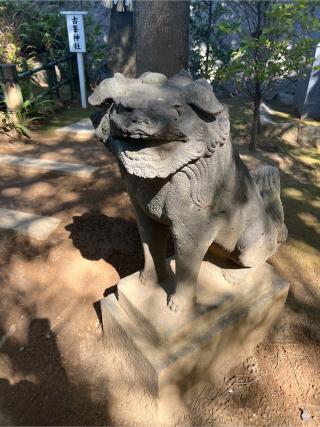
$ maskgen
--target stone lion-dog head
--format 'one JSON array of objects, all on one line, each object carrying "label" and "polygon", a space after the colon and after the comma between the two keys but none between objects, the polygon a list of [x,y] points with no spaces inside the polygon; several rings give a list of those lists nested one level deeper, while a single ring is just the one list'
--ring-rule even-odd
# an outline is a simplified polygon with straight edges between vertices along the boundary
[{"label": "stone lion-dog head", "polygon": [[112,78],[104,80],[100,84],[89,98],[89,103],[102,109],[101,113],[93,115],[92,120],[96,128],[96,136],[106,144],[124,166],[128,173],[145,178],[165,178],[174,173],[188,163],[204,156],[212,154],[218,146],[226,143],[229,137],[229,121],[227,109],[218,100],[214,94],[211,86],[204,78],[193,82],[190,75],[183,71],[170,79],[161,74],[148,72],[135,79],[124,78],[119,72]]}]

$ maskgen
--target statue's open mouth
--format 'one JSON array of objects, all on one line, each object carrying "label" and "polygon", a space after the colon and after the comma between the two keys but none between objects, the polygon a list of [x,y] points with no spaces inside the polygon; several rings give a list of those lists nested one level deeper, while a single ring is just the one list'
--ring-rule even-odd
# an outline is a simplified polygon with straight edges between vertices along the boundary
[{"label": "statue's open mouth", "polygon": [[[152,137],[148,134],[142,131],[138,130],[131,132],[127,131],[123,131],[118,133],[118,138],[120,133],[120,139],[124,139],[129,142],[131,142],[130,141],[134,143],[139,142],[142,140],[152,139]],[[117,137],[117,132],[115,136]]]},{"label": "statue's open mouth", "polygon": [[129,140],[133,139],[134,140],[140,139],[144,139],[148,138],[148,135],[137,133],[133,133],[127,136],[125,135],[124,137]]},{"label": "statue's open mouth", "polygon": [[128,132],[122,131],[118,129],[118,130],[111,132],[110,137],[113,141],[118,141],[117,143],[119,144],[124,143],[126,147],[135,151],[138,150],[145,148],[147,144],[147,140],[149,144],[149,135],[143,134],[145,133],[135,132],[132,133]]},{"label": "statue's open mouth", "polygon": [[146,137],[142,137],[141,135],[136,134],[125,137],[117,138],[119,140],[123,141],[128,149],[131,150],[137,151],[143,149],[147,147],[147,141]]},{"label": "statue's open mouth", "polygon": [[157,133],[152,134],[138,128],[133,130],[117,128],[111,128],[111,138],[125,141],[125,142],[133,145],[138,148],[144,148],[147,144],[149,147],[156,146],[160,146],[174,143],[174,141],[178,142],[187,142],[187,138],[182,134],[177,134],[179,133],[169,135],[169,137],[164,132],[163,134]]}]

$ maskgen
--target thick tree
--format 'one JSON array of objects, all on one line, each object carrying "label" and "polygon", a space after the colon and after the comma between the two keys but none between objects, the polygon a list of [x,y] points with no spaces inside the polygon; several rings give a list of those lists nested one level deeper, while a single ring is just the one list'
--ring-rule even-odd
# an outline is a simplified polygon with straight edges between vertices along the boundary
[{"label": "thick tree", "polygon": [[110,74],[112,75],[117,72],[120,72],[128,77],[135,77],[135,53],[134,40],[133,13],[131,8],[127,7],[125,3],[121,3],[122,7],[119,11],[119,1],[116,5],[111,2],[111,7],[110,28],[108,37],[107,54],[107,64]]},{"label": "thick tree", "polygon": [[190,2],[185,0],[150,0],[146,1],[138,0],[133,3],[136,52],[136,72],[137,76],[146,71],[160,72],[170,77],[188,65],[189,35],[189,24]]}]

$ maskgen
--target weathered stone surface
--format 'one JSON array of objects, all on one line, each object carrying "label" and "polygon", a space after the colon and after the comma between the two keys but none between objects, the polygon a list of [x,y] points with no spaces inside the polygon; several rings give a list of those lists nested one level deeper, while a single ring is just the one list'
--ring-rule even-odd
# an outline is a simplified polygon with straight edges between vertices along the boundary
[{"label": "weathered stone surface", "polygon": [[299,145],[306,146],[313,146],[317,148],[320,148],[320,126],[316,126],[306,125],[300,124],[299,127],[298,132],[298,136],[297,141]]},{"label": "weathered stone surface", "polygon": [[309,71],[306,79],[299,79],[296,86],[296,90],[294,98],[294,105],[297,111],[303,119],[309,119],[320,120],[320,72],[317,68],[319,67],[320,63],[320,44],[318,44],[315,49],[314,55],[315,59],[312,67]]},{"label": "weathered stone surface", "polygon": [[5,165],[27,167],[38,169],[56,171],[67,173],[74,174],[80,177],[86,178],[93,174],[98,168],[97,167],[79,163],[69,163],[52,160],[43,159],[39,159],[31,157],[23,156],[19,156],[7,154],[0,154],[0,165]]},{"label": "weathered stone surface", "polygon": [[55,133],[61,134],[72,134],[72,136],[79,136],[90,137],[94,135],[94,129],[92,125],[92,122],[88,118],[77,121],[77,122],[64,126],[55,130]]},{"label": "weathered stone surface", "polygon": [[299,78],[296,84],[296,88],[294,96],[294,107],[297,113],[301,116],[303,115],[303,111],[305,100],[306,93],[308,85],[308,81],[305,79]]},{"label": "weathered stone surface", "polygon": [[294,101],[294,95],[287,93],[283,92],[279,92],[277,95],[277,99],[283,104],[287,106],[289,106],[293,105]]},{"label": "weathered stone surface", "polygon": [[261,167],[251,175],[230,142],[228,110],[216,98],[210,85],[203,79],[193,81],[188,73],[182,72],[170,79],[158,73],[145,73],[136,79],[128,79],[117,73],[113,78],[102,81],[89,99],[90,104],[102,107],[101,115],[95,115],[93,121],[96,128],[96,134],[116,156],[127,185],[132,202],[136,210],[145,256],[145,266],[140,281],[147,286],[157,285],[167,277],[165,258],[167,239],[170,232],[173,236],[177,269],[176,283],[168,302],[170,309],[175,311],[192,309],[195,299],[195,288],[201,263],[209,247],[213,245],[223,250],[224,254],[242,266],[251,267],[262,263],[272,255],[287,235],[280,196],[280,183],[278,169],[266,166]]},{"label": "weathered stone surface", "polygon": [[320,66],[320,42],[315,49],[315,60],[309,78],[305,96],[302,113],[302,118],[312,118],[316,120],[320,120],[320,71],[316,68]]},{"label": "weathered stone surface", "polygon": [[0,208],[0,228],[5,229],[11,229],[16,230],[26,235],[36,239],[42,240],[46,240],[53,231],[58,227],[61,222],[59,218],[38,215],[25,212],[11,210]]},{"label": "weathered stone surface", "polygon": [[[101,300],[104,336],[109,346],[114,346],[115,350],[124,349],[143,382],[148,393],[160,398],[160,405],[173,413],[178,411],[178,405],[183,405],[182,396],[194,383],[206,381],[217,385],[228,374],[231,368],[251,355],[257,344],[263,340],[277,320],[285,302],[288,290],[288,283],[277,275],[271,265],[265,264],[250,269],[232,268],[219,268],[211,262],[204,261],[201,266],[197,288],[198,307],[194,313],[173,313],[167,309],[167,299],[174,282],[172,272],[171,279],[164,287],[145,288],[140,285],[139,272],[120,280],[116,292]],[[173,260],[170,267],[174,270]]]}]

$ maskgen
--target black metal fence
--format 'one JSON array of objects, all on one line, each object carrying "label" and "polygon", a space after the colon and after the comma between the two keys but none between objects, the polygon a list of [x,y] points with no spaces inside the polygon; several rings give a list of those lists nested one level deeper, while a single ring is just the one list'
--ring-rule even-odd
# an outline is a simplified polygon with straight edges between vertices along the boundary
[{"label": "black metal fence", "polygon": [[[26,61],[24,61],[23,66],[23,71],[18,72],[15,64],[0,64],[0,80],[2,92],[2,98],[4,98],[8,111],[13,111],[23,104],[23,97],[20,84],[21,81],[27,81],[28,91],[31,95],[30,100],[32,102],[47,97],[51,99],[60,98],[60,88],[68,84],[71,100],[74,96],[75,92],[79,91],[79,86],[76,59],[76,55],[70,54],[63,58],[55,60],[50,60],[46,57],[43,65],[29,70]],[[41,71],[46,71],[47,75],[47,89],[38,94],[34,94],[33,86],[30,78]],[[65,64],[66,68],[60,81],[58,81],[56,69],[56,65]]]}]

